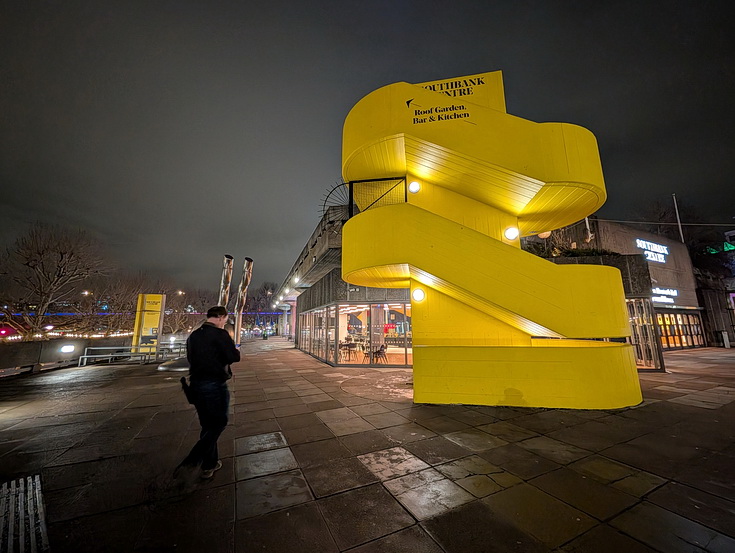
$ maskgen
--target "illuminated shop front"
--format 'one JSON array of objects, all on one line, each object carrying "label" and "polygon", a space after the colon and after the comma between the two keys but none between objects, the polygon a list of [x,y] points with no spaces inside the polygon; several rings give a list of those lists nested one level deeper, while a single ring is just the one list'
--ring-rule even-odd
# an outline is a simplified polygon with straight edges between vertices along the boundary
[{"label": "illuminated shop front", "polygon": [[587,224],[583,221],[574,226],[578,236],[574,247],[602,249],[626,255],[643,255],[648,274],[638,275],[638,283],[634,283],[634,275],[621,266],[632,332],[632,341],[636,348],[636,358],[645,365],[656,354],[652,350],[652,342],[658,341],[662,350],[702,347],[707,346],[702,320],[702,308],[699,303],[696,291],[696,281],[688,251],[683,243],[622,224],[590,218]]},{"label": "illuminated shop front", "polygon": [[385,366],[400,367],[413,366],[413,348],[412,313],[408,289],[381,289],[350,285],[341,278],[341,226],[348,215],[347,206],[333,206],[328,208],[275,296],[277,300],[274,304],[288,309],[293,316],[294,330],[290,334],[298,348],[331,365]]},{"label": "illuminated shop front", "polygon": [[366,302],[354,303],[340,302],[299,313],[298,321],[298,347],[323,361],[335,365],[372,365],[411,366],[413,361],[411,317],[411,303],[397,302],[378,303]]}]

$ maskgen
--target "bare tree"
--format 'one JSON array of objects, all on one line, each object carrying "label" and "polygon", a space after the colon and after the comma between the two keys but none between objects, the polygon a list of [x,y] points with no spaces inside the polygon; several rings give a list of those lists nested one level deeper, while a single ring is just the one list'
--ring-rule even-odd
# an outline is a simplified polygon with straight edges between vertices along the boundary
[{"label": "bare tree", "polygon": [[150,278],[143,273],[131,274],[122,273],[101,281],[99,287],[95,287],[91,290],[97,299],[96,304],[99,313],[105,313],[101,316],[97,314],[97,319],[103,324],[107,334],[111,334],[119,332],[132,332],[134,326],[138,295],[149,290]]},{"label": "bare tree", "polygon": [[271,310],[271,304],[274,300],[273,296],[278,288],[278,284],[274,282],[263,282],[260,287],[252,291],[252,294],[248,294],[249,297],[246,306],[249,311],[256,311],[255,324],[261,324],[260,317],[260,313],[262,312]]},{"label": "bare tree", "polygon": [[26,340],[31,339],[47,325],[52,310],[74,303],[78,298],[74,297],[80,283],[104,272],[106,266],[100,254],[97,242],[87,232],[36,222],[26,234],[19,237],[14,244],[5,250],[2,261],[2,283],[0,287],[0,309],[4,315],[4,321],[13,326]]}]

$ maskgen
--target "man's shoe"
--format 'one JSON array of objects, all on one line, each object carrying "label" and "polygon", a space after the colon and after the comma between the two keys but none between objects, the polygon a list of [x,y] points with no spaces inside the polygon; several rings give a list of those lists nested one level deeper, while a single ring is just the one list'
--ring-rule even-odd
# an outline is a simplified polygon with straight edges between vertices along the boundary
[{"label": "man's shoe", "polygon": [[218,460],[216,465],[214,468],[202,471],[201,478],[205,479],[209,479],[213,477],[214,473],[218,470],[222,468],[222,462]]}]

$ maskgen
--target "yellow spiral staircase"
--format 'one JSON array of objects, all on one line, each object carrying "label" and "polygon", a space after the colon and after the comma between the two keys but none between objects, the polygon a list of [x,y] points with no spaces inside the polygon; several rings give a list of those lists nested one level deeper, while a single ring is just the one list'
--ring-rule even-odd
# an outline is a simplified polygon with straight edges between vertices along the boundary
[{"label": "yellow spiral staircase", "polygon": [[[557,265],[521,250],[514,228],[523,236],[549,231],[580,220],[602,206],[606,196],[596,139],[587,129],[568,124],[531,122],[506,114],[501,72],[496,72],[422,84],[396,83],[376,90],[361,100],[346,117],[343,138],[343,177],[353,184],[354,201],[361,211],[343,226],[343,279],[356,285],[412,289],[414,401],[418,403],[447,403],[603,409],[636,405],[642,399],[631,345],[606,339],[627,337],[630,331],[619,270],[605,266]],[[394,202],[375,201],[395,184],[389,178],[404,179]]]}]

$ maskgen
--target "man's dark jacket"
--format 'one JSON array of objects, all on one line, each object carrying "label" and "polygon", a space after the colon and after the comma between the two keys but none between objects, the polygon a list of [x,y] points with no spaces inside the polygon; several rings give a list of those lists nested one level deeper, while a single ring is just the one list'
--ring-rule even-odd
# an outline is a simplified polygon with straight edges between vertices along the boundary
[{"label": "man's dark jacket", "polygon": [[195,381],[212,381],[223,382],[231,377],[230,364],[240,360],[240,354],[229,334],[226,330],[218,328],[213,323],[205,322],[201,327],[193,331],[187,341],[187,357],[190,367],[190,380]]}]

